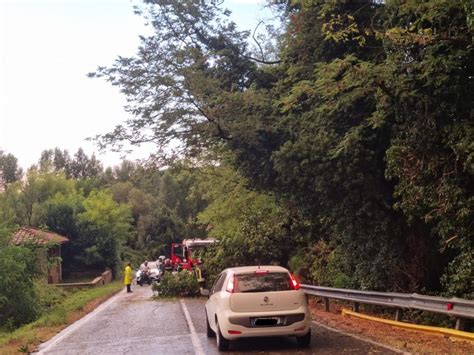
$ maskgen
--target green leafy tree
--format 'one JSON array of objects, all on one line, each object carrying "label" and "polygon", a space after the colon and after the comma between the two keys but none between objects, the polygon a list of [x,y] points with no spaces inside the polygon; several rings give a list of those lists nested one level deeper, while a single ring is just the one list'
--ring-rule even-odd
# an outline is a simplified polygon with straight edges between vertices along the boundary
[{"label": "green leafy tree", "polygon": [[76,179],[84,179],[98,177],[102,173],[103,169],[101,162],[96,158],[94,154],[89,158],[85,152],[80,147],[74,156],[69,165],[69,171],[72,177]]},{"label": "green leafy tree", "polygon": [[201,238],[206,236],[205,227],[198,221],[198,214],[204,210],[208,206],[208,201],[206,197],[206,192],[201,183],[201,169],[186,161],[178,162],[171,167],[171,172],[176,180],[178,195],[181,197],[176,209],[178,215],[186,225],[186,235],[195,238]]},{"label": "green leafy tree", "polygon": [[64,235],[70,237],[77,237],[77,216],[84,211],[83,203],[84,197],[76,192],[72,192],[66,195],[59,193],[49,199],[45,203],[45,214],[41,222],[49,227],[53,231],[61,235]]},{"label": "green leafy tree", "polygon": [[126,203],[130,206],[133,218],[134,234],[128,244],[134,247],[144,247],[146,241],[150,236],[149,232],[151,227],[152,219],[151,215],[156,204],[155,198],[151,195],[133,186],[131,182],[119,182],[110,187],[114,200],[119,203]]},{"label": "green leafy tree", "polygon": [[202,184],[207,192],[207,197],[210,202],[207,208],[197,216],[199,221],[210,228],[209,235],[219,240],[219,244],[207,250],[204,258],[207,270],[215,277],[224,267],[264,264],[274,264],[287,265],[289,258],[294,252],[288,252],[296,247],[296,239],[292,237],[292,227],[293,221],[276,202],[275,198],[270,195],[248,190],[245,186],[245,180],[236,172],[228,168],[220,167],[204,171]]},{"label": "green leafy tree", "polygon": [[44,150],[41,154],[41,156],[38,162],[38,169],[43,172],[63,172],[69,179],[71,176],[70,168],[71,160],[68,150],[62,150],[57,147],[56,148]]},{"label": "green leafy tree", "polygon": [[110,267],[115,273],[121,261],[121,251],[125,241],[129,238],[132,220],[130,208],[127,204],[119,204],[114,201],[111,194],[104,191],[93,191],[83,202],[84,211],[78,214],[78,226],[80,238],[78,243],[84,252],[76,257],[87,265],[98,267]]},{"label": "green leafy tree", "polygon": [[27,248],[10,245],[8,240],[11,230],[2,228],[0,231],[0,267],[2,271],[0,278],[0,329],[11,330],[19,326],[34,320],[38,314],[38,297],[33,280],[36,275],[35,258],[33,252]]},{"label": "green leafy tree", "polygon": [[18,165],[18,161],[16,157],[11,154],[7,154],[2,150],[0,148],[0,184],[9,184],[13,182],[18,181],[22,176],[22,169]]},{"label": "green leafy tree", "polygon": [[422,224],[430,229],[434,246],[443,252],[443,264],[450,260],[442,281],[448,295],[471,296],[474,292],[472,277],[473,251],[474,172],[472,160],[474,153],[473,99],[474,49],[472,45],[472,3],[467,1],[453,1],[425,2],[410,1],[400,6],[390,3],[387,7],[390,28],[385,33],[384,43],[388,50],[385,68],[390,68],[385,97],[387,104],[381,107],[382,116],[393,125],[393,138],[387,152],[387,176],[397,182],[394,194],[396,201],[395,207],[405,214],[412,225]]},{"label": "green leafy tree", "polygon": [[178,217],[174,211],[169,209],[165,206],[159,206],[152,212],[151,217],[144,229],[146,237],[145,242],[147,246],[155,258],[163,254],[169,254],[171,242],[178,242],[186,237],[186,230],[185,223]]},{"label": "green leafy tree", "polygon": [[120,166],[116,166],[113,170],[113,174],[116,179],[121,182],[126,182],[131,180],[137,168],[137,166],[133,162],[125,160],[122,160]]},{"label": "green leafy tree", "polygon": [[18,209],[17,211],[19,200],[19,193],[15,188],[16,184],[13,184],[13,188],[9,188],[4,192],[0,194],[0,230],[4,229],[13,228],[19,224],[20,224],[20,219],[18,215]]},{"label": "green leafy tree", "polygon": [[50,198],[59,193],[66,194],[74,192],[75,184],[73,180],[68,180],[60,173],[44,173],[33,169],[28,172],[26,181],[18,181],[10,186],[5,193],[5,200],[6,206],[14,215],[14,223],[20,225],[35,226],[39,226],[41,220],[44,213],[44,203]]},{"label": "green leafy tree", "polygon": [[[229,139],[227,124],[220,120],[230,113],[225,104],[225,98],[220,93],[238,92],[248,88],[256,66],[246,51],[246,40],[250,33],[242,33],[237,30],[235,24],[227,20],[229,13],[220,7],[218,2],[186,2],[176,0],[144,1],[146,5],[136,11],[148,15],[155,32],[152,36],[142,38],[140,53],[136,58],[120,57],[112,68],[99,68],[96,73],[90,73],[91,77],[104,77],[114,85],[120,85],[130,101],[129,109],[138,119],[131,120],[129,125],[118,126],[115,131],[100,137],[99,142],[102,146],[113,144],[120,148],[125,140],[132,143],[155,142],[162,148],[168,143],[181,141],[192,150],[198,150],[216,142],[216,138]],[[142,102],[141,97],[148,97]],[[160,148],[159,153],[166,152]]]},{"label": "green leafy tree", "polygon": [[70,241],[62,246],[62,263],[65,270],[76,268],[82,266],[77,264],[77,256],[81,255],[84,251],[81,241],[81,237],[79,226],[79,214],[84,211],[83,203],[84,197],[80,194],[76,192],[72,192],[68,194],[63,194],[59,193],[47,200],[44,204],[43,214],[40,220],[40,224],[47,226],[49,230],[67,237]]},{"label": "green leafy tree", "polygon": [[[472,3],[464,0],[444,1],[294,1],[274,6],[282,20],[284,35],[279,38],[272,61],[258,60],[248,45],[249,34],[238,31],[218,2],[145,1],[149,6],[145,13],[156,32],[143,39],[138,56],[131,58],[119,58],[111,68],[100,68],[93,76],[102,76],[121,88],[130,102],[129,110],[137,117],[98,139],[102,145],[119,145],[125,141],[135,143],[153,141],[160,144],[157,154],[163,155],[163,145],[178,140],[189,157],[211,152],[219,154],[213,165],[229,162],[242,175],[250,190],[238,196],[256,196],[247,206],[249,214],[239,213],[223,202],[213,218],[220,221],[219,228],[234,235],[241,243],[235,250],[258,244],[257,240],[247,241],[270,230],[267,215],[258,216],[258,210],[280,211],[287,216],[299,216],[304,227],[291,237],[307,251],[322,249],[314,253],[326,261],[317,260],[313,266],[323,266],[338,277],[324,281],[333,285],[377,289],[445,291],[460,296],[473,294],[469,267],[472,263],[473,157],[472,96],[473,88]],[[177,187],[166,175],[162,201],[174,211],[179,211],[179,195],[174,196]],[[220,200],[216,197],[204,214],[204,222],[211,222],[211,212]],[[220,191],[227,196],[232,196],[230,191]],[[228,212],[228,218],[217,215]]]}]

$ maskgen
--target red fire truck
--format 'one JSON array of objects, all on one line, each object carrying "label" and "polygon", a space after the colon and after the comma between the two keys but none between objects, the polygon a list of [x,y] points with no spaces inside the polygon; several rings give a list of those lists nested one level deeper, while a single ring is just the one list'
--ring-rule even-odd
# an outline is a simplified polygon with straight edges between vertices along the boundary
[{"label": "red fire truck", "polygon": [[199,265],[201,261],[194,256],[193,257],[193,252],[198,249],[206,247],[217,242],[217,240],[212,238],[208,239],[185,239],[180,243],[171,243],[171,262],[176,269],[179,265],[183,269],[188,270],[192,270],[194,266]]}]

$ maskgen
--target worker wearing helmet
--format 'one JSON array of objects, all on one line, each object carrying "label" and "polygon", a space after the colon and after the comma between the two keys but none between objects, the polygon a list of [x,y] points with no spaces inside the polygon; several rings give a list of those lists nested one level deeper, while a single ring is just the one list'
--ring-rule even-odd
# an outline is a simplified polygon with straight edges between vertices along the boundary
[{"label": "worker wearing helmet", "polygon": [[165,258],[164,266],[164,270],[167,271],[173,271],[173,267],[171,259],[167,258],[166,260]]}]

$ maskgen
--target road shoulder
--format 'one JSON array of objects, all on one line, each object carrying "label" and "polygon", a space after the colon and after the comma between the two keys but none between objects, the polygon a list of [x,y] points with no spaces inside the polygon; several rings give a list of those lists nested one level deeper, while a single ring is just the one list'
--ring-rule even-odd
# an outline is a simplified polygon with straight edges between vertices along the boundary
[{"label": "road shoulder", "polygon": [[474,353],[474,342],[433,334],[399,328],[362,319],[358,319],[347,317],[343,317],[340,313],[340,308],[336,305],[331,304],[331,312],[324,312],[324,304],[316,302],[316,299],[311,298],[310,302],[313,319],[317,322],[334,329],[371,341],[376,342],[405,353],[456,354],[463,354]]}]

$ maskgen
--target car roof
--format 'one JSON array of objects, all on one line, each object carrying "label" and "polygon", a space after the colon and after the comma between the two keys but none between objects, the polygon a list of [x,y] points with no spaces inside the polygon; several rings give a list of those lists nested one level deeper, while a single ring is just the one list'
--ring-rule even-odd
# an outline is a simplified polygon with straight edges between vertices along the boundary
[{"label": "car roof", "polygon": [[287,269],[280,266],[270,265],[261,265],[259,266],[250,266],[234,267],[226,269],[225,271],[230,271],[236,274],[251,273],[257,271],[266,271],[264,270],[271,272],[288,272],[288,270]]}]

